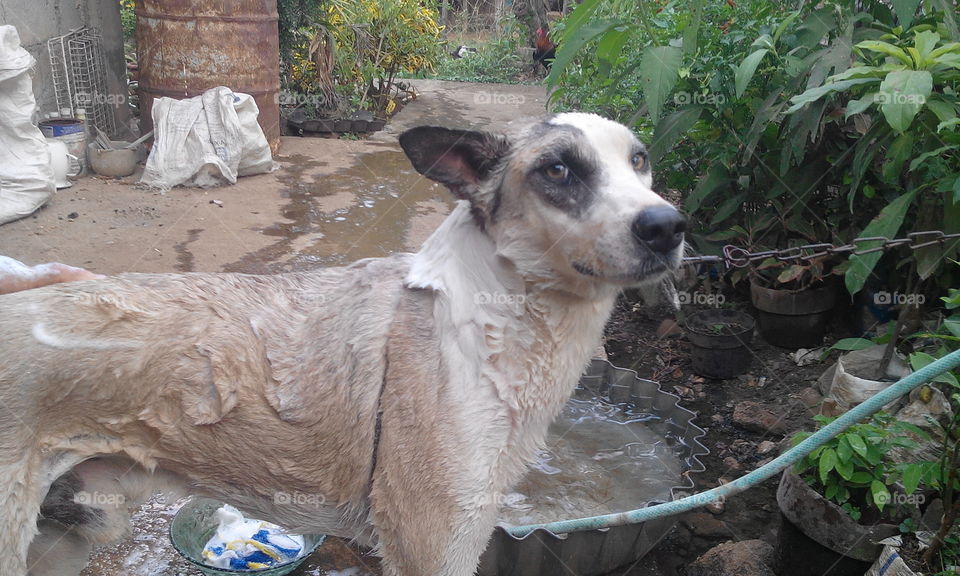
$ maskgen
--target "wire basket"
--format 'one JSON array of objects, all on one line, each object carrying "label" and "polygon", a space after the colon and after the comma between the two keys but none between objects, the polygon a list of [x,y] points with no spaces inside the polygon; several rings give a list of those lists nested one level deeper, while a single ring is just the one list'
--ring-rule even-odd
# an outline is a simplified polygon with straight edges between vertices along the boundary
[{"label": "wire basket", "polygon": [[51,38],[47,44],[57,105],[60,111],[69,110],[72,117],[83,117],[100,131],[112,136],[116,136],[116,125],[112,107],[112,100],[107,91],[102,38],[98,29],[84,27],[73,31],[65,35]]}]

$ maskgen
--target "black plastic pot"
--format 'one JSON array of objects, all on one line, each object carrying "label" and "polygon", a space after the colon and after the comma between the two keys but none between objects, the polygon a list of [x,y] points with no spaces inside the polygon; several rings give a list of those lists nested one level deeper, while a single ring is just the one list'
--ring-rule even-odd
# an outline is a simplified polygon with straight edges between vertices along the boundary
[{"label": "black plastic pot", "polygon": [[746,372],[750,367],[753,355],[748,346],[752,339],[755,322],[751,316],[739,311],[728,309],[708,309],[694,313],[684,321],[686,335],[691,344],[691,356],[692,368],[697,374],[708,377],[722,379],[730,378]]},{"label": "black plastic pot", "polygon": [[778,539],[782,564],[793,567],[804,567],[799,571],[790,570],[789,574],[799,576],[817,576],[827,573],[831,576],[862,576],[883,549],[875,542],[900,533],[897,524],[876,524],[869,526],[862,525],[853,520],[845,511],[805,483],[793,470],[789,468],[783,472],[777,493],[777,503],[784,518]]},{"label": "black plastic pot", "polygon": [[760,333],[767,342],[780,347],[796,349],[801,348],[813,348],[821,345],[829,321],[830,311],[834,307],[836,296],[836,285],[832,283],[825,283],[817,287],[795,290],[780,290],[763,287],[755,282],[751,282],[751,302],[759,312]]}]

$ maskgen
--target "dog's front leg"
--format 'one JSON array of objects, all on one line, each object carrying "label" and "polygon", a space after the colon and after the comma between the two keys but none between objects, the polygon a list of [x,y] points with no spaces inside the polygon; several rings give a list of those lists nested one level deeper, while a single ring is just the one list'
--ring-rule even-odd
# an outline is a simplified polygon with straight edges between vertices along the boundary
[{"label": "dog's front leg", "polygon": [[[42,500],[38,459],[28,452],[24,454],[23,446],[29,446],[29,440],[25,439],[18,449],[4,441],[0,453],[0,498],[0,550],[4,550],[0,557],[0,576],[26,576],[28,567],[27,563],[28,547],[38,532],[37,520]],[[21,453],[14,457],[14,451]]]},{"label": "dog's front leg", "polygon": [[427,484],[402,486],[394,485],[375,491],[373,518],[379,540],[378,548],[381,555],[384,576],[471,576],[475,573],[479,558],[486,546],[495,523],[496,509],[489,501],[455,505],[453,495],[440,493]]}]

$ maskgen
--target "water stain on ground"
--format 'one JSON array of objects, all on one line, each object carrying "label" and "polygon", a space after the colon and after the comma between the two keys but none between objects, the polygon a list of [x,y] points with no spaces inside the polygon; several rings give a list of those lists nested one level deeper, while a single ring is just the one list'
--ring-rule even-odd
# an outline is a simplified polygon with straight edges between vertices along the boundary
[{"label": "water stain on ground", "polygon": [[439,219],[452,207],[452,197],[444,188],[418,174],[401,151],[386,146],[381,150],[356,156],[356,165],[330,174],[316,174],[323,163],[303,155],[292,155],[280,158],[285,165],[278,179],[286,186],[283,195],[289,202],[280,210],[283,220],[260,230],[263,235],[275,237],[277,241],[223,267],[227,272],[272,273],[306,270],[318,267],[343,265],[363,258],[384,256],[412,246],[411,235],[419,237],[422,227],[416,221],[435,213]]},{"label": "water stain on ground", "polygon": [[194,271],[194,256],[187,246],[198,239],[200,234],[204,229],[188,229],[188,236],[187,240],[178,243],[174,246],[177,256],[177,261],[175,267],[179,272],[190,272]]}]

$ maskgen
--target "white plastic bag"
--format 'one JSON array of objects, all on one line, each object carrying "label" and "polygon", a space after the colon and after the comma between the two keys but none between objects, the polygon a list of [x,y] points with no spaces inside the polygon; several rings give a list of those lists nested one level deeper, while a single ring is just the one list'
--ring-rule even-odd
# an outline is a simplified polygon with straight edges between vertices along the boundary
[{"label": "white plastic bag", "polygon": [[272,171],[275,167],[267,141],[262,130],[256,121],[259,111],[253,98],[246,94],[238,94],[223,86],[208,90],[199,96],[183,100],[160,98],[153,102],[152,115],[155,131],[155,141],[140,182],[156,188],[168,189],[178,185],[208,187],[236,183],[237,177]]},{"label": "white plastic bag", "polygon": [[31,120],[36,107],[30,72],[36,61],[20,44],[20,39],[16,28],[10,25],[0,25],[0,225],[29,215],[46,203],[55,192],[54,174],[46,141],[39,129]]}]

